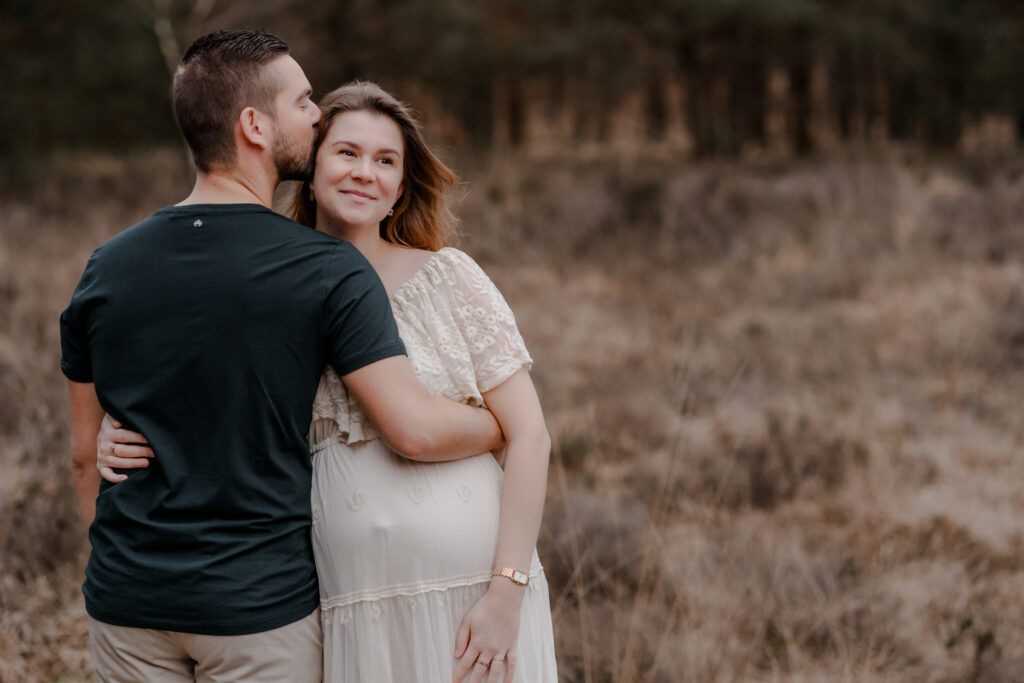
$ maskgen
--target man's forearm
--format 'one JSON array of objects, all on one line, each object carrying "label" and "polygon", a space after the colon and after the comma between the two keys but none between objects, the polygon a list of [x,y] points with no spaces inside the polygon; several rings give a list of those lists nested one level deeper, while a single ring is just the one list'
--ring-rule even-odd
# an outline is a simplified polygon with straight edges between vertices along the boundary
[{"label": "man's forearm", "polygon": [[383,359],[341,377],[351,393],[359,402],[382,438],[397,453],[412,460],[429,461],[455,460],[488,452],[504,444],[502,432],[497,421],[489,411],[428,394],[414,374],[406,358],[400,356]]},{"label": "man's forearm", "polygon": [[430,462],[450,461],[486,453],[504,444],[504,437],[497,421],[488,410],[454,402],[439,396],[429,395],[427,408],[420,416],[418,429],[421,433],[420,443],[414,452],[402,453],[405,457],[419,461]]}]

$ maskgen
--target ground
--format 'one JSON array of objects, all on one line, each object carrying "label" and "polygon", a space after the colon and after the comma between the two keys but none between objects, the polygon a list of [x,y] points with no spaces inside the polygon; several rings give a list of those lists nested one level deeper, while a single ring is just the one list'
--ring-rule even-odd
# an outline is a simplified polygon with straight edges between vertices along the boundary
[{"label": "ground", "polygon": [[[509,299],[535,360],[534,372],[555,445],[540,553],[549,575],[563,681],[930,681],[1014,682],[1024,670],[1024,497],[1019,493],[1024,467],[1024,178],[1017,162],[854,155],[773,165],[682,161],[652,155],[608,158],[475,158],[455,162],[467,182],[460,207],[466,234],[462,247],[480,262]],[[57,319],[93,246],[189,190],[189,170],[177,153],[162,152],[126,159],[64,159],[46,182],[0,199],[4,224],[0,250],[0,570],[0,681],[89,681],[85,616],[79,589],[86,543],[76,518],[70,481],[65,389],[58,367]]]}]

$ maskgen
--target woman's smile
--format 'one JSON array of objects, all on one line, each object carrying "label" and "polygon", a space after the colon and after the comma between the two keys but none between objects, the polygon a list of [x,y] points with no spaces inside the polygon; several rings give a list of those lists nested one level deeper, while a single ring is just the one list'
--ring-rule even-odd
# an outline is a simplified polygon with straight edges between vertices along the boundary
[{"label": "woman's smile", "polygon": [[362,203],[376,200],[376,197],[365,192],[349,189],[343,189],[339,192],[348,196],[358,203]]}]

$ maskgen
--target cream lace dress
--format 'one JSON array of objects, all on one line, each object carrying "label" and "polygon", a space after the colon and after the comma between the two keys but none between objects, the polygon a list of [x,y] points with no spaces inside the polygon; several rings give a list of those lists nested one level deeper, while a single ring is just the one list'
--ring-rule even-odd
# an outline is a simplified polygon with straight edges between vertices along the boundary
[{"label": "cream lace dress", "polygon": [[[313,544],[320,583],[326,681],[336,683],[438,683],[452,680],[454,641],[462,618],[487,589],[496,548],[503,472],[489,453],[446,463],[417,463],[398,456],[384,444],[334,371],[326,370],[316,396],[310,435],[314,468],[312,493]],[[483,405],[482,395],[532,363],[511,313],[501,294],[474,261],[457,249],[445,248],[436,253],[391,296],[392,308],[413,369],[429,392],[478,406]],[[522,608],[517,650],[517,683],[557,682],[548,586],[535,551]]]}]

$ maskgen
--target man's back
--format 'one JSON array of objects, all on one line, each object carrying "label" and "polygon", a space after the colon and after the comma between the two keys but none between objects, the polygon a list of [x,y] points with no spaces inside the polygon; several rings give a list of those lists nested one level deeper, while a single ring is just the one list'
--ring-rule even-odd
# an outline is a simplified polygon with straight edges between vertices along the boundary
[{"label": "man's back", "polygon": [[323,365],[330,361],[342,374],[384,357],[403,353],[384,292],[372,269],[353,247],[295,224],[258,205],[194,205],[165,208],[96,250],[62,320],[63,370],[72,381],[93,382],[102,407],[129,428],[145,433],[157,457],[148,469],[132,471],[125,483],[102,486],[90,535],[93,546],[84,590],[90,615],[111,624],[222,635],[262,631],[295,621],[313,611],[319,599],[309,541],[309,454],[305,439],[312,401]]}]

